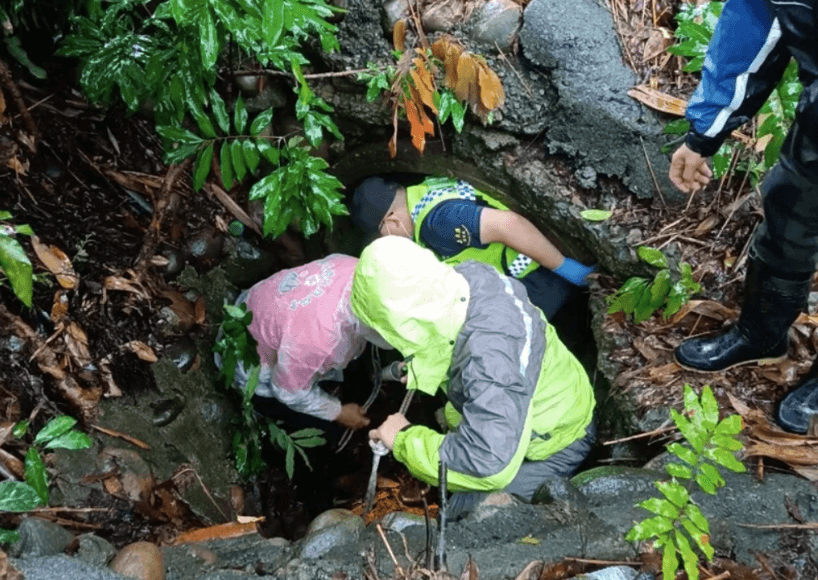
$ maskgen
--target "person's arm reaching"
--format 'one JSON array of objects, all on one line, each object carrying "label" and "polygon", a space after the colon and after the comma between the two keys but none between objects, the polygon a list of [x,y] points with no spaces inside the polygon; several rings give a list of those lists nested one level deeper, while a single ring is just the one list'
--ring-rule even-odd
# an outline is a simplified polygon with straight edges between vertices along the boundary
[{"label": "person's arm reaching", "polygon": [[483,208],[480,215],[480,241],[485,244],[493,242],[499,242],[519,252],[528,256],[546,268],[554,272],[575,285],[586,285],[585,277],[594,270],[564,256],[529,220],[513,211]]},{"label": "person's arm reaching", "polygon": [[315,382],[311,388],[292,393],[271,383],[270,390],[272,395],[291,410],[329,421],[334,421],[347,428],[358,429],[368,426],[369,421],[363,408],[353,403],[342,405],[338,399],[325,391]]}]

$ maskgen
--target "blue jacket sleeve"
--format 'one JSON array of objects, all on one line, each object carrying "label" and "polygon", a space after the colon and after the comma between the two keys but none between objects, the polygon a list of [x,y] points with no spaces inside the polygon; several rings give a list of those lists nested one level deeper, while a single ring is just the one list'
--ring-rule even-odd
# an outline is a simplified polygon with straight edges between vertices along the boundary
[{"label": "blue jacket sleeve", "polygon": [[765,0],[727,0],[707,51],[699,85],[688,105],[686,116],[692,125],[685,142],[689,148],[704,156],[713,155],[730,132],[753,117],[779,81],[789,61],[789,55],[781,40],[781,27]]}]

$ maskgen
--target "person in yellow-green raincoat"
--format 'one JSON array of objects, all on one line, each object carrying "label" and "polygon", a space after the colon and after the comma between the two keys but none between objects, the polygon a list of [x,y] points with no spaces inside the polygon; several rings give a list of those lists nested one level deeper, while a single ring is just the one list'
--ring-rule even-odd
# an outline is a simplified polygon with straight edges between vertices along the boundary
[{"label": "person in yellow-green raincoat", "polygon": [[487,493],[504,490],[528,501],[547,477],[572,475],[589,453],[595,437],[593,417],[595,399],[587,374],[573,354],[567,350],[540,310],[531,304],[522,283],[481,262],[465,262],[453,267],[438,261],[433,253],[400,236],[386,236],[371,243],[362,253],[354,276],[351,301],[354,314],[376,331],[408,360],[408,388],[432,395],[442,388],[449,400],[444,411],[450,431],[444,435],[422,425],[411,425],[402,414],[393,414],[369,436],[383,442],[417,479],[437,486],[440,458],[447,463],[448,490],[453,492],[448,516],[455,517],[470,511]]}]

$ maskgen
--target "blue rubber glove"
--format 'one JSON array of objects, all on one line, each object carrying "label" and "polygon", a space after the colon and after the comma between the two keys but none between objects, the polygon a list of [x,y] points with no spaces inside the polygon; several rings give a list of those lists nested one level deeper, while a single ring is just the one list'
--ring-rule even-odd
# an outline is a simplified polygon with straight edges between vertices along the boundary
[{"label": "blue rubber glove", "polygon": [[556,274],[575,285],[583,287],[587,286],[586,276],[595,271],[597,266],[586,266],[570,258],[565,257],[563,264],[553,271]]}]

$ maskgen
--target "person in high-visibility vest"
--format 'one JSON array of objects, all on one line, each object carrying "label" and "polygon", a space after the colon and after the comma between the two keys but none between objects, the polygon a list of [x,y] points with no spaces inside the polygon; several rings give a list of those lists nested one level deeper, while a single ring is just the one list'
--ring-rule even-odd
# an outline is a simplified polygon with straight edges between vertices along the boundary
[{"label": "person in high-visibility vest", "polygon": [[445,178],[428,177],[419,185],[404,187],[399,182],[379,177],[371,177],[362,181],[354,192],[350,210],[352,221],[367,235],[396,235],[406,237],[433,251],[440,260],[452,265],[469,260],[484,262],[494,267],[501,273],[520,280],[526,288],[530,300],[550,318],[569,298],[572,286],[587,286],[587,276],[593,269],[563,255],[530,221],[464,181]]}]

